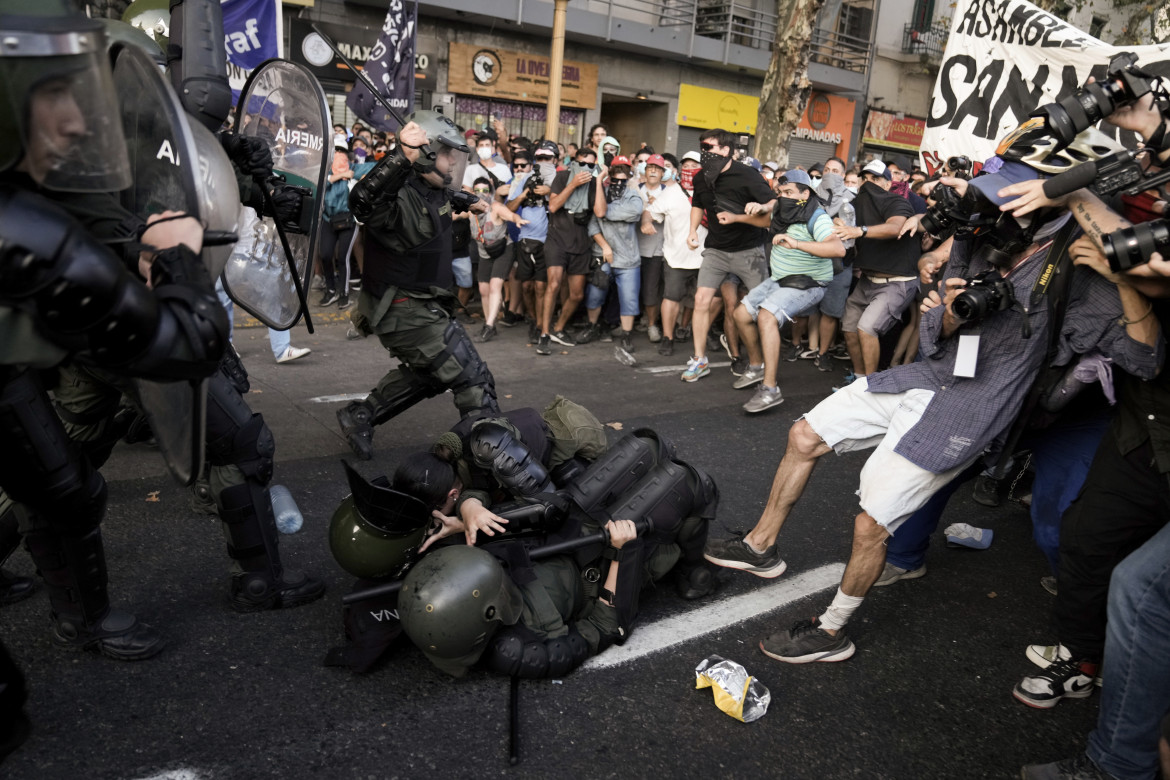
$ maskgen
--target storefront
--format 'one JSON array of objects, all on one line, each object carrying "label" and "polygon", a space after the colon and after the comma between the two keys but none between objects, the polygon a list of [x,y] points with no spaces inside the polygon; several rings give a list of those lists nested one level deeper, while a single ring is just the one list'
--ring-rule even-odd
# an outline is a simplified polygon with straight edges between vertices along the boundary
[{"label": "storefront", "polygon": [[754,137],[759,109],[759,97],[707,88],[684,83],[679,88],[677,119],[679,129],[676,149],[679,155],[689,151],[699,151],[699,134],[708,129],[721,128],[739,136],[736,145],[749,148]]},{"label": "storefront", "polygon": [[800,166],[806,169],[814,164],[822,164],[834,155],[848,162],[851,143],[851,135],[856,109],[855,101],[829,93],[813,92],[809,97],[805,109],[797,126],[791,133],[788,147],[790,167]]},{"label": "storefront", "polygon": [[870,109],[868,113],[862,139],[863,147],[859,159],[863,161],[874,158],[887,159],[896,155],[910,157],[914,163],[918,163],[919,150],[926,125],[925,120],[901,116],[897,114]]},{"label": "storefront", "polygon": [[[490,126],[493,117],[503,120],[509,133],[522,135],[534,140],[545,137],[550,61],[548,56],[531,54],[494,47],[450,42],[448,52],[448,91],[454,94],[454,120],[466,129],[482,129]],[[597,100],[598,67],[593,64],[565,60],[562,72],[562,90],[558,140],[562,143],[581,143],[587,128],[583,127],[585,109],[595,109]]]}]

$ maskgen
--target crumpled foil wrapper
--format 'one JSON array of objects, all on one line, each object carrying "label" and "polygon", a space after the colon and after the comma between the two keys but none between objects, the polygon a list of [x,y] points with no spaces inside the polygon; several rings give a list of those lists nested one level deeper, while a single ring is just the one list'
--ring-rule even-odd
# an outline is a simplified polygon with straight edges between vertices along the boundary
[{"label": "crumpled foil wrapper", "polygon": [[712,688],[716,706],[729,715],[745,723],[757,720],[765,714],[771,699],[770,691],[757,679],[749,675],[744,667],[734,661],[726,660],[717,655],[710,655],[696,667],[696,689]]}]

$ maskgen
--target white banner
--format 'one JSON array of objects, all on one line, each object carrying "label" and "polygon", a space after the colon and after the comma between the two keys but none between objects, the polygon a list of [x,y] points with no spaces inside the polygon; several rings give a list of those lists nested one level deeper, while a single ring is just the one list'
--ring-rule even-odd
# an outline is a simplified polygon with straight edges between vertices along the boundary
[{"label": "white banner", "polygon": [[[1139,68],[1170,78],[1170,44],[1120,48],[1107,45],[1024,0],[959,0],[941,65],[920,150],[924,169],[932,173],[950,156],[967,155],[978,167],[994,154],[999,139],[1021,124],[1035,108],[1069,96],[1092,76],[1099,80],[1105,76],[1109,60],[1117,53],[1130,50],[1139,56]],[[1118,138],[1126,146],[1132,146],[1135,138]],[[1102,126],[1106,132],[1118,137],[1116,128]]]}]

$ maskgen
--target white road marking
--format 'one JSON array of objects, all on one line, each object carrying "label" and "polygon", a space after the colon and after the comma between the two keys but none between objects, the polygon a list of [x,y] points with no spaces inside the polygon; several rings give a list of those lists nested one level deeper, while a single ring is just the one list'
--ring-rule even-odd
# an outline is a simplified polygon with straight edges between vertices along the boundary
[{"label": "white road marking", "polygon": [[138,779],[139,780],[201,780],[205,776],[196,770],[185,768],[180,769],[165,771],[161,773]]},{"label": "white road marking", "polygon": [[332,395],[328,395],[310,398],[308,402],[317,403],[334,403],[356,401],[364,400],[370,393],[356,393]]},{"label": "white road marking", "polygon": [[833,563],[749,592],[729,598],[647,625],[639,625],[625,644],[612,647],[585,662],[581,669],[604,669],[633,661],[641,657],[723,629],[765,613],[773,611],[802,598],[838,585],[845,567],[843,563]]},{"label": "white road marking", "polygon": [[[687,369],[686,364],[675,366],[664,366],[637,368],[635,372],[651,374],[676,373],[680,374]],[[723,362],[709,363],[708,365],[710,369],[729,367],[732,365],[728,360]]]}]

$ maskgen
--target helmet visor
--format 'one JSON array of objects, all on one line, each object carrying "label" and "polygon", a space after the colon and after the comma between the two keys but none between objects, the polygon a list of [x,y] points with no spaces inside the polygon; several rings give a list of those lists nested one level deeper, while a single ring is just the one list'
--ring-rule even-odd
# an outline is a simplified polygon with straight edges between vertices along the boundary
[{"label": "helmet visor", "polygon": [[461,188],[468,161],[468,155],[442,143],[436,143],[435,147],[436,153],[436,170],[443,173],[449,187],[457,190]]},{"label": "helmet visor", "polygon": [[61,56],[0,58],[0,77],[5,83],[2,93],[14,103],[4,108],[18,118],[23,155],[17,164],[43,187],[55,190],[83,192],[113,192],[122,190],[131,185],[130,167],[109,65],[103,45],[98,51]]}]

